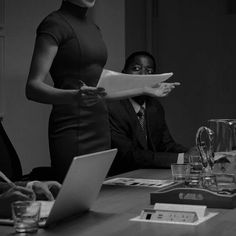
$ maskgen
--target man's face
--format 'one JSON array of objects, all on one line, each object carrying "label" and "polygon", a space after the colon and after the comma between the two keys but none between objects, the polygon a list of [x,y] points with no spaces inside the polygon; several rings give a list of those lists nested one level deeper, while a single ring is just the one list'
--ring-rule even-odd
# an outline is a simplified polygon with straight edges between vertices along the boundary
[{"label": "man's face", "polygon": [[144,56],[136,56],[133,61],[128,67],[125,72],[125,73],[130,74],[138,74],[142,75],[147,74],[153,74],[155,72],[154,69],[154,64],[151,58],[143,55]]},{"label": "man's face", "polygon": [[[129,65],[125,71],[125,73],[130,74],[136,74],[140,75],[151,74],[155,73],[155,68],[153,60],[149,57],[144,55],[142,56],[136,56],[133,60],[133,62]],[[139,105],[143,105],[146,100],[146,96],[144,95],[139,96],[133,97],[133,98]]]}]

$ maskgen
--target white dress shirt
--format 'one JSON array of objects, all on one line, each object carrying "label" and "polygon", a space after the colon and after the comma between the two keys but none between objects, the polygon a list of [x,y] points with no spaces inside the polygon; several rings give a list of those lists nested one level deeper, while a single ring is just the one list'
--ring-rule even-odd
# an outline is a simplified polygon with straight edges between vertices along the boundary
[{"label": "white dress shirt", "polygon": [[[139,112],[141,106],[134,100],[131,98],[129,99],[133,107],[136,114]],[[184,162],[184,153],[179,153],[178,155],[177,164],[183,164]],[[144,101],[144,104],[142,105],[145,109],[146,108],[146,104]]]}]

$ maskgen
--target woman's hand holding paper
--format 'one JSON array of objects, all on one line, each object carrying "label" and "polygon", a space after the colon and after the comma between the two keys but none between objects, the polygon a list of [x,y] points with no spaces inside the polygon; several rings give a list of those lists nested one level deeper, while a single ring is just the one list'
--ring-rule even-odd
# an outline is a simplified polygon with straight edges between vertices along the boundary
[{"label": "woman's hand holding paper", "polygon": [[158,97],[164,97],[168,95],[175,87],[180,85],[180,83],[179,82],[175,82],[173,83],[159,83],[152,87],[145,87],[144,90],[144,94],[149,95],[147,96]]}]

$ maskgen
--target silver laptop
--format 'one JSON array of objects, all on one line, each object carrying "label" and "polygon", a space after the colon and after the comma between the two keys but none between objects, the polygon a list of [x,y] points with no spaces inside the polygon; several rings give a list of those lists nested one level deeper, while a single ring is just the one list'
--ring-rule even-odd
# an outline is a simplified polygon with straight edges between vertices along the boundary
[{"label": "silver laptop", "polygon": [[[43,215],[44,220],[39,222],[41,227],[46,227],[58,221],[84,212],[89,210],[96,199],[99,193],[104,180],[113,161],[117,152],[117,149],[108,150],[79,156],[74,158],[68,171],[63,183],[60,191],[54,203],[52,202],[47,202],[50,203],[45,205],[49,213],[48,217],[45,217],[45,211]],[[4,220],[0,219],[0,223],[7,223],[7,219]]]}]

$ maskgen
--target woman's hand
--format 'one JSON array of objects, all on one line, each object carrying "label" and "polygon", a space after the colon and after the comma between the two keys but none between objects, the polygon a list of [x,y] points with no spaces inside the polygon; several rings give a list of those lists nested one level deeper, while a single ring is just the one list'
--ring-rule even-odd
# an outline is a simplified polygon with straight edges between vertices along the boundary
[{"label": "woman's hand", "polygon": [[179,82],[176,82],[172,83],[159,83],[152,87],[145,87],[144,90],[144,94],[149,96],[156,97],[164,97],[168,95],[175,87],[180,85],[180,83]]},{"label": "woman's hand", "polygon": [[76,100],[77,99],[82,106],[87,106],[87,107],[91,106],[95,104],[106,95],[105,89],[100,87],[91,87],[84,84],[80,89],[78,92],[77,96]]}]

